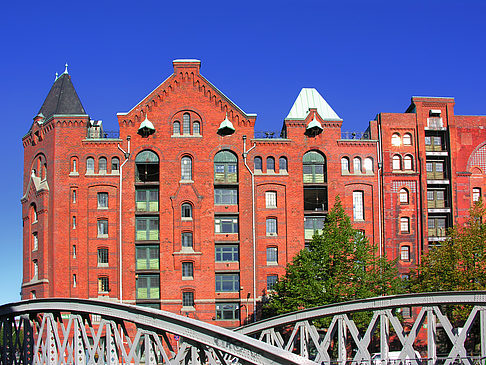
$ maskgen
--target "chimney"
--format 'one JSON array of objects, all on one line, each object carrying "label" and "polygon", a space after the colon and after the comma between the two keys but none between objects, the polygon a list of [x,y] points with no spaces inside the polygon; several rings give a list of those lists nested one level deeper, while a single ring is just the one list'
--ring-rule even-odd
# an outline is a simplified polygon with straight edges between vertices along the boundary
[{"label": "chimney", "polygon": [[199,74],[200,64],[201,66],[201,61],[196,59],[177,59],[173,61],[174,73],[175,74],[177,74],[181,72],[185,73],[186,72],[194,72],[195,74]]}]

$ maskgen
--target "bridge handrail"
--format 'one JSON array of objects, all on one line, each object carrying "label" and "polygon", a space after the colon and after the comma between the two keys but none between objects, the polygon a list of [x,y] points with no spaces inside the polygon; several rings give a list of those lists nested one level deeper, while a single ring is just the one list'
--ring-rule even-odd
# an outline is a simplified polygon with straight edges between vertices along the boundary
[{"label": "bridge handrail", "polygon": [[106,301],[87,299],[57,298],[47,298],[43,299],[35,299],[11,303],[0,306],[0,317],[17,316],[26,314],[50,312],[67,312],[75,314],[93,314],[117,321],[123,320],[135,323],[153,331],[163,330],[206,345],[253,363],[270,364],[315,364],[314,362],[239,333],[207,323],[172,313],[155,309]]},{"label": "bridge handrail", "polygon": [[236,328],[234,331],[247,335],[257,333],[270,328],[281,326],[301,321],[316,319],[322,317],[362,311],[387,309],[403,307],[420,306],[428,306],[450,304],[471,304],[486,305],[486,291],[464,291],[462,292],[437,292],[406,294],[381,297],[377,297],[337,303],[313,308],[306,309],[281,315]]}]

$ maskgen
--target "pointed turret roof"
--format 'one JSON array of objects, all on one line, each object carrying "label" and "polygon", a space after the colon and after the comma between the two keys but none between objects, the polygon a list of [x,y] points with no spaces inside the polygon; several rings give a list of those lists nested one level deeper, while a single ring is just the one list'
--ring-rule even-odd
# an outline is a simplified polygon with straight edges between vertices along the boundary
[{"label": "pointed turret roof", "polygon": [[84,109],[72,83],[70,75],[66,71],[56,79],[47,96],[39,112],[43,114],[46,119],[56,114],[59,115],[82,115],[86,114]]},{"label": "pointed turret roof", "polygon": [[311,108],[316,108],[319,115],[323,120],[329,120],[331,121],[342,120],[335,112],[326,101],[319,93],[315,88],[303,88],[300,92],[290,111],[285,120],[304,120],[307,116]]}]

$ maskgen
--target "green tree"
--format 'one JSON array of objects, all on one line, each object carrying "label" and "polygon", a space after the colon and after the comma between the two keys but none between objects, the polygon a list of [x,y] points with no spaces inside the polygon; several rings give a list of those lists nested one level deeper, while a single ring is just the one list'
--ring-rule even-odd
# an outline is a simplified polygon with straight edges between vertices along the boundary
[{"label": "green tree", "polygon": [[385,257],[379,258],[374,249],[360,231],[353,228],[350,218],[346,214],[338,196],[334,205],[327,217],[322,232],[314,235],[308,249],[301,250],[287,266],[285,275],[281,277],[275,285],[274,290],[264,308],[264,316],[270,316],[322,305],[376,296],[384,294],[395,294],[400,292],[402,287],[395,261],[388,261]]}]

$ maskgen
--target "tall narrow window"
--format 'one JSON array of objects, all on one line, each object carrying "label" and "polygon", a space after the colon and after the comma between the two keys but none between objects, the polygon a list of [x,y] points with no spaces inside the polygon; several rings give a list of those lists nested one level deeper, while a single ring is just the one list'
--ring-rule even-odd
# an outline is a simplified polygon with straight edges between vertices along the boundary
[{"label": "tall narrow window", "polygon": [[275,159],[272,157],[267,157],[266,162],[267,166],[266,167],[266,171],[269,172],[274,172],[275,170]]},{"label": "tall narrow window", "polygon": [[187,291],[182,293],[182,303],[183,307],[194,307],[194,292],[190,291],[192,292]]},{"label": "tall narrow window", "polygon": [[90,157],[86,159],[86,173],[89,174],[94,174],[94,158]]},{"label": "tall narrow window", "polygon": [[402,246],[401,245],[400,252],[400,260],[403,261],[409,261],[410,259],[410,246],[406,245]]},{"label": "tall narrow window", "polygon": [[410,231],[410,219],[407,217],[404,217],[400,218],[400,232],[403,233],[409,233]]},{"label": "tall narrow window", "polygon": [[341,160],[341,169],[342,173],[349,173],[349,159],[346,157],[342,157]]},{"label": "tall narrow window", "polygon": [[279,160],[279,172],[283,173],[288,171],[288,162],[286,157],[280,157]]},{"label": "tall narrow window", "polygon": [[355,221],[359,221],[364,220],[364,192],[362,191],[353,191],[353,216]]},{"label": "tall narrow window", "polygon": [[183,250],[185,248],[193,248],[193,236],[192,232],[183,232],[181,236],[182,246]]},{"label": "tall narrow window", "polygon": [[73,158],[72,161],[72,167],[71,172],[76,173],[77,171],[77,158]]},{"label": "tall narrow window", "polygon": [[76,203],[77,197],[77,192],[76,190],[72,190],[72,203]]},{"label": "tall narrow window", "polygon": [[278,276],[276,275],[268,275],[267,278],[267,291],[271,291],[275,288],[274,287],[278,280]]},{"label": "tall narrow window", "polygon": [[410,133],[405,133],[403,137],[403,145],[409,146],[412,145],[412,137]]},{"label": "tall narrow window", "polygon": [[370,157],[366,157],[364,161],[364,165],[365,173],[372,173],[373,171],[373,159]]},{"label": "tall narrow window", "polygon": [[277,206],[277,192],[275,191],[266,191],[265,194],[266,208],[276,208]]},{"label": "tall narrow window", "polygon": [[136,245],[136,270],[159,270],[159,245]]},{"label": "tall narrow window", "polygon": [[261,171],[262,169],[262,158],[258,156],[257,155],[254,159],[254,170],[258,170]]},{"label": "tall narrow window", "polygon": [[277,219],[275,218],[267,218],[266,221],[266,235],[269,236],[276,236],[277,234]]},{"label": "tall narrow window", "polygon": [[398,155],[394,155],[392,161],[392,169],[395,170],[401,170],[401,157]]},{"label": "tall narrow window", "polygon": [[118,173],[119,171],[120,165],[120,161],[118,157],[113,157],[111,160],[111,173]]},{"label": "tall narrow window", "polygon": [[77,278],[76,274],[73,274],[72,276],[73,284],[73,288],[76,288],[77,284]]},{"label": "tall narrow window", "polygon": [[278,262],[278,248],[276,247],[267,247],[266,253],[266,257],[267,265],[276,265]]},{"label": "tall narrow window", "polygon": [[220,151],[215,155],[214,162],[214,179],[215,183],[238,183],[237,166],[237,157],[232,152],[228,151]]},{"label": "tall narrow window", "polygon": [[305,154],[303,158],[303,183],[322,183],[326,182],[325,163],[325,157],[321,154],[315,151],[310,151]]},{"label": "tall narrow window", "polygon": [[108,193],[106,192],[99,192],[97,195],[98,210],[99,209],[107,209],[108,207]]},{"label": "tall narrow window", "polygon": [[33,239],[32,245],[32,249],[33,251],[38,250],[38,236],[37,232],[34,232],[32,235],[32,241]]},{"label": "tall narrow window", "polygon": [[107,276],[103,276],[98,278],[98,292],[101,293],[107,293],[110,291],[109,286],[109,279]]},{"label": "tall narrow window", "polygon": [[73,259],[76,259],[76,245],[72,245],[72,249]]},{"label": "tall narrow window", "polygon": [[193,279],[193,270],[194,272],[193,262],[182,262],[182,278],[187,280],[188,279]]},{"label": "tall narrow window", "polygon": [[191,204],[187,203],[183,203],[181,207],[181,218],[189,219],[192,218],[192,208]]},{"label": "tall narrow window", "polygon": [[108,220],[104,219],[99,219],[97,223],[97,227],[98,235],[99,238],[104,238],[108,237]]},{"label": "tall narrow window", "polygon": [[407,189],[403,188],[399,190],[399,200],[400,204],[408,204],[409,202],[409,194]]},{"label": "tall narrow window", "polygon": [[392,136],[391,141],[392,145],[395,146],[400,146],[401,143],[401,139],[399,134],[398,133],[394,133]]},{"label": "tall narrow window", "polygon": [[107,159],[105,157],[101,157],[100,159],[99,157],[99,174],[106,174],[107,170]]},{"label": "tall narrow window", "polygon": [[196,135],[200,135],[200,123],[198,121],[194,121],[196,122],[193,122],[193,134]]},{"label": "tall narrow window", "polygon": [[481,196],[481,188],[480,188],[477,187],[472,189],[472,201],[475,202],[479,201]]},{"label": "tall narrow window", "polygon": [[98,266],[108,266],[109,260],[108,262],[109,256],[108,258],[109,251],[108,253],[108,248],[99,248],[97,253],[98,253],[97,257],[98,259],[97,264],[98,262]]},{"label": "tall narrow window", "polygon": [[76,229],[76,216],[72,216],[72,229]]},{"label": "tall narrow window", "polygon": [[187,181],[192,180],[192,160],[189,156],[184,156],[181,160],[181,180],[185,180]]},{"label": "tall narrow window", "polygon": [[38,279],[38,262],[37,260],[33,260],[33,279]]},{"label": "tall narrow window", "polygon": [[362,173],[361,158],[357,157],[356,156],[353,160],[353,169],[355,174],[357,174]]},{"label": "tall narrow window", "polygon": [[413,163],[412,156],[410,155],[406,155],[403,160],[404,164],[404,170],[413,170]]},{"label": "tall narrow window", "polygon": [[180,135],[180,123],[179,121],[175,121],[173,124],[173,135]]},{"label": "tall narrow window", "polygon": [[189,135],[190,133],[190,116],[188,113],[184,113],[186,114],[183,114],[183,135]]}]

